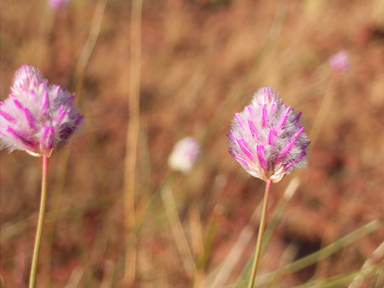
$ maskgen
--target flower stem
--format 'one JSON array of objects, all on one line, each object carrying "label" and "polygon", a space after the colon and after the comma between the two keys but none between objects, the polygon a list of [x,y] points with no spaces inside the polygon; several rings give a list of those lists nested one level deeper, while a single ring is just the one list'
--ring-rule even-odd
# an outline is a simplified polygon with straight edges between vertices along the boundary
[{"label": "flower stem", "polygon": [[260,222],[258,236],[256,245],[255,254],[252,271],[251,276],[249,282],[248,288],[253,288],[256,274],[260,256],[261,252],[262,240],[264,232],[265,224],[265,218],[268,205],[268,202],[270,190],[271,180],[267,179],[266,182],[265,194],[264,195],[262,212]]},{"label": "flower stem", "polygon": [[42,155],[42,179],[41,196],[39,212],[38,220],[37,229],[34,247],[31,268],[29,286],[29,288],[33,288],[35,287],[37,267],[38,260],[39,256],[40,246],[42,236],[42,232],[44,220],[46,203],[47,193],[48,166],[49,162],[49,157]]}]

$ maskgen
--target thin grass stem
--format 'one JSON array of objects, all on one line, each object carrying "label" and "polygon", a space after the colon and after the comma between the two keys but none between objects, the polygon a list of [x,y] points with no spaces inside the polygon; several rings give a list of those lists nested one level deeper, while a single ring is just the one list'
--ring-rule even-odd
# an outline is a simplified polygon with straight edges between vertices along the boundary
[{"label": "thin grass stem", "polygon": [[[97,4],[94,16],[92,22],[91,30],[89,36],[82,52],[76,65],[74,78],[75,80],[75,91],[78,96],[81,93],[83,82],[85,70],[89,61],[89,59],[92,53],[98,38],[100,32],[101,26],[107,0],[99,0]],[[81,97],[77,97],[75,101],[76,105]]]},{"label": "thin grass stem", "polygon": [[[366,269],[370,267],[375,266],[373,265],[384,257],[384,242],[382,242],[375,250],[372,254],[370,258],[366,260],[361,269],[362,270]],[[359,275],[355,277],[352,282],[348,287],[349,288],[355,288],[360,287],[364,280],[365,280],[364,275]]]},{"label": "thin grass stem", "polygon": [[125,285],[131,286],[135,279],[136,261],[136,237],[134,229],[136,225],[135,212],[135,199],[134,195],[135,185],[135,171],[137,159],[137,152],[139,128],[140,123],[139,119],[140,114],[139,110],[141,61],[141,27],[142,5],[142,0],[136,0],[132,2],[131,19],[131,42],[129,88],[129,118],[126,145],[125,170],[124,181],[124,207],[125,229],[127,246],[126,251],[124,281]]},{"label": "thin grass stem", "polygon": [[[324,279],[319,280],[315,282],[311,282],[296,286],[293,288],[305,288],[316,287],[321,288],[342,287],[353,279],[359,276],[368,277],[373,276],[376,271],[381,267],[380,265],[377,265],[351,273],[347,274],[338,275],[330,278]],[[317,286],[316,283],[320,283]]]},{"label": "thin grass stem", "polygon": [[0,273],[0,288],[6,288],[5,282],[3,276],[1,272]]},{"label": "thin grass stem", "polygon": [[301,270],[311,265],[312,265],[320,260],[330,256],[340,250],[356,241],[361,238],[375,231],[383,225],[384,218],[380,218],[370,222],[363,226],[357,229],[345,236],[322,249],[318,251],[289,264],[280,269],[271,272],[257,277],[258,282],[258,286],[263,284],[267,281],[277,273],[282,273],[287,274],[296,272]]},{"label": "thin grass stem", "polygon": [[[243,252],[254,234],[254,228],[261,214],[262,203],[259,204],[252,215],[247,225],[242,230],[236,242],[232,247],[230,251],[227,255],[214,279],[213,283],[210,287],[212,288],[221,287],[225,282],[233,270]],[[285,207],[288,202],[293,196],[300,184],[299,178],[295,177],[291,181],[287,187],[274,213],[271,218],[271,221],[264,233],[261,253],[263,253],[273,234],[277,225],[282,217]],[[251,269],[250,265],[246,265],[249,269],[242,270],[247,272],[243,273],[247,275],[249,270]]]},{"label": "thin grass stem", "polygon": [[76,266],[73,270],[67,284],[66,284],[65,288],[76,288],[81,280],[83,276],[84,272],[84,268],[80,266]]},{"label": "thin grass stem", "polygon": [[113,277],[114,273],[115,265],[112,261],[108,260],[107,260],[104,266],[104,273],[102,282],[100,286],[100,288],[111,288],[112,286]]},{"label": "thin grass stem", "polygon": [[320,134],[321,130],[324,125],[328,113],[331,108],[333,100],[334,93],[333,93],[332,89],[339,80],[340,76],[338,72],[334,72],[331,79],[324,96],[318,112],[315,119],[312,127],[309,134],[309,138],[311,141],[311,149],[314,149],[314,146],[317,141]]},{"label": "thin grass stem", "polygon": [[[226,281],[232,272],[235,266],[239,260],[247,245],[248,245],[254,234],[254,227],[256,226],[261,214],[262,204],[261,202],[253,213],[248,223],[242,230],[236,242],[232,247],[230,251],[227,255],[215,277],[214,281],[210,287],[215,288],[221,287]],[[248,271],[251,269],[243,269]]]},{"label": "thin grass stem", "polygon": [[180,219],[178,215],[173,195],[171,190],[167,187],[161,190],[161,195],[166,211],[168,217],[171,225],[172,232],[174,236],[175,242],[180,254],[183,261],[183,264],[187,274],[191,279],[195,275],[196,271],[195,263],[184,232]]},{"label": "thin grass stem", "polygon": [[286,206],[288,202],[296,191],[300,184],[300,179],[296,177],[291,180],[291,181],[285,191],[283,196],[277,205],[276,209],[271,218],[270,224],[268,226],[265,231],[264,236],[264,240],[262,246],[262,253],[264,252],[272,237],[276,228],[280,221],[283,215]]}]

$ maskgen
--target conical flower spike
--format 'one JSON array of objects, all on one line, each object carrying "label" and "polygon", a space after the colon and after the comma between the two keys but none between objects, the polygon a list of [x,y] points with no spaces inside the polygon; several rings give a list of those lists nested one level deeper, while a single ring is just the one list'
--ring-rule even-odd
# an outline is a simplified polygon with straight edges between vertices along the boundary
[{"label": "conical flower spike", "polygon": [[295,169],[300,169],[305,168],[307,164],[306,149],[309,143],[308,139],[299,120],[301,113],[296,115],[290,107],[286,105],[278,98],[278,94],[267,85],[255,94],[251,104],[245,108],[243,112],[235,114],[235,118],[233,119],[231,132],[228,136],[229,142],[229,152],[249,174],[265,181],[270,180],[274,182],[280,181],[284,175],[288,174]]},{"label": "conical flower spike", "polygon": [[0,104],[0,148],[8,147],[11,151],[17,149],[26,151],[32,155],[36,156],[45,155],[49,157],[53,151],[65,146],[75,130],[82,121],[83,117],[80,113],[80,110],[72,105],[74,95],[72,95],[60,86],[54,85],[49,86],[47,81],[38,70],[28,65],[23,65],[16,73],[12,91],[8,99]]}]

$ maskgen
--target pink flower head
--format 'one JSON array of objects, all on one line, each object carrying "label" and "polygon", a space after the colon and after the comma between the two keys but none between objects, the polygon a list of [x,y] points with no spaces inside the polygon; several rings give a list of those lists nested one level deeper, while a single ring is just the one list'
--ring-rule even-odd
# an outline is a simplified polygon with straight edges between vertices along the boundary
[{"label": "pink flower head", "polygon": [[349,59],[349,55],[347,51],[343,50],[337,53],[338,54],[333,55],[329,58],[329,62],[331,66],[334,71],[347,71],[349,68],[350,63]]},{"label": "pink flower head", "polygon": [[282,179],[284,175],[288,174],[295,169],[305,168],[307,164],[306,149],[310,143],[299,120],[301,113],[296,115],[290,107],[284,104],[278,97],[277,93],[268,86],[264,86],[255,94],[251,104],[244,109],[242,113],[236,113],[232,123],[231,133],[227,135],[229,139],[229,152],[250,175],[265,180],[271,180],[276,183]]},{"label": "pink flower head", "polygon": [[174,170],[180,171],[184,173],[188,173],[191,169],[193,165],[196,161],[200,154],[200,147],[196,139],[192,137],[186,137],[181,140],[177,142],[168,160],[169,166]]},{"label": "pink flower head", "polygon": [[83,119],[79,109],[73,106],[74,94],[72,95],[57,85],[48,85],[48,82],[36,68],[24,64],[16,73],[12,89],[12,93],[0,106],[0,144],[1,148],[8,147],[11,151],[17,149],[24,150],[35,156],[39,156],[43,154],[47,156],[51,156],[52,152],[66,145],[70,137],[74,134],[74,130],[79,126]]},{"label": "pink flower head", "polygon": [[66,6],[70,0],[48,0],[48,3],[51,9],[55,11],[58,11],[66,7]]}]

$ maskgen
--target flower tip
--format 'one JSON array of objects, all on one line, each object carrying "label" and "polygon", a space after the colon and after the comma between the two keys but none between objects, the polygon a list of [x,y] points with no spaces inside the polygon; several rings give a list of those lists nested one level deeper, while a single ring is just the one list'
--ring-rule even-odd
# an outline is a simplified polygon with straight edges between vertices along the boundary
[{"label": "flower tip", "polygon": [[278,95],[270,86],[266,85],[258,90],[255,94],[253,98],[252,104],[255,105],[255,104],[265,106],[269,105],[269,104],[277,102],[278,98]]},{"label": "flower tip", "polygon": [[45,80],[39,70],[32,66],[24,64],[20,69],[16,71],[12,91],[17,94],[17,93],[24,92],[27,90],[33,90],[35,89],[43,83],[45,82]]}]

